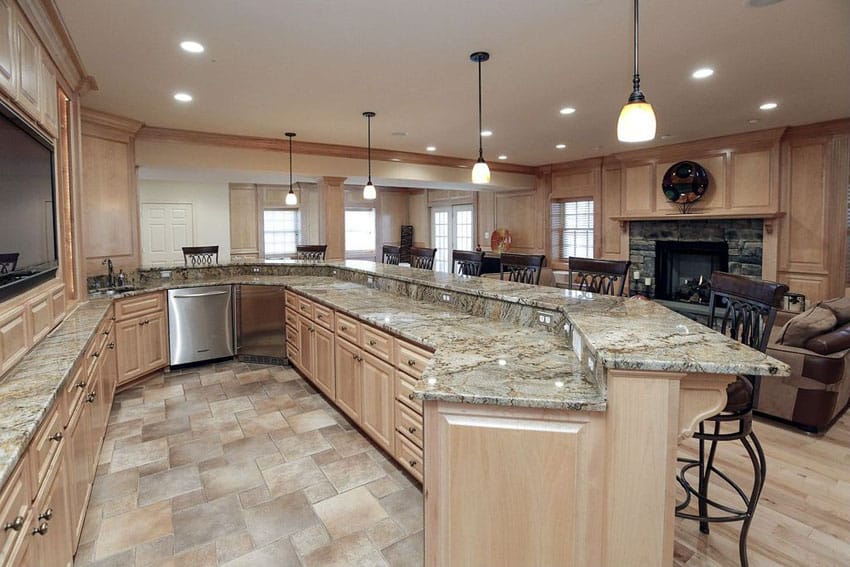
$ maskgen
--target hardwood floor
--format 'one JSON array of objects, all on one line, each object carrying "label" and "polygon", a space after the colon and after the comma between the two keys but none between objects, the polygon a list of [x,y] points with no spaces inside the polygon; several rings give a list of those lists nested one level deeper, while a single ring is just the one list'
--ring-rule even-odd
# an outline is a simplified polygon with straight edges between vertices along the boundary
[{"label": "hardwood floor", "polygon": [[[154,377],[116,396],[76,565],[238,566],[422,566],[422,505],[420,489],[291,369],[234,363],[203,366]],[[754,426],[768,459],[767,483],[749,535],[750,566],[850,566],[850,416],[846,415],[824,437],[814,437],[759,419]],[[699,533],[697,522],[677,519],[674,564],[678,567],[738,566],[738,536],[741,523],[713,524],[710,536]],[[718,452],[718,465],[745,486],[752,475],[741,444],[727,442]],[[688,441],[679,449],[682,456],[695,454],[696,442]],[[730,492],[712,484],[712,496],[727,497]]]},{"label": "hardwood floor", "polygon": [[[811,436],[768,420],[757,419],[753,427],[763,446],[767,461],[767,479],[751,528],[748,540],[750,566],[850,566],[850,414],[846,414],[822,437]],[[700,534],[697,522],[677,519],[674,565],[689,567],[738,566],[738,538],[740,523],[712,524],[710,535]],[[748,457],[739,442],[726,442],[718,452],[718,466],[746,488],[752,475]],[[733,503],[731,492],[712,482],[710,494],[722,496],[724,502]],[[689,440],[680,447],[680,456],[696,456],[696,441]]]}]

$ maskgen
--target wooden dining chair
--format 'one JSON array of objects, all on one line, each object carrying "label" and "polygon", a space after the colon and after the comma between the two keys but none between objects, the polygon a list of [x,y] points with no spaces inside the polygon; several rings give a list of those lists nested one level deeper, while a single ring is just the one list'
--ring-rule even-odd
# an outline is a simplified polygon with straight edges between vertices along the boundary
[{"label": "wooden dining chair", "polygon": [[539,285],[541,272],[546,262],[546,255],[539,255],[502,253],[500,256],[500,279],[515,282]]},{"label": "wooden dining chair", "polygon": [[296,258],[304,260],[313,260],[324,261],[326,256],[327,245],[296,245]]},{"label": "wooden dining chair", "polygon": [[610,295],[620,296],[624,294],[625,283],[627,279],[630,261],[608,260],[578,257],[569,257],[568,285],[570,289]]},{"label": "wooden dining chair", "polygon": [[420,269],[433,270],[435,257],[437,250],[436,248],[430,249],[414,247],[410,247],[410,261],[411,267]]},{"label": "wooden dining chair", "polygon": [[454,274],[465,276],[480,276],[483,264],[484,252],[479,252],[460,250],[452,250],[452,270]]},{"label": "wooden dining chair", "polygon": [[182,247],[184,258],[184,265],[193,267],[218,265],[218,257],[219,245],[214,246],[200,246]]},{"label": "wooden dining chair", "polygon": [[0,274],[10,273],[15,271],[17,263],[19,257],[19,253],[2,253],[0,256]]},{"label": "wooden dining chair", "polygon": [[383,245],[382,250],[382,263],[387,264],[394,265],[398,265],[400,261],[400,247],[391,245]]}]

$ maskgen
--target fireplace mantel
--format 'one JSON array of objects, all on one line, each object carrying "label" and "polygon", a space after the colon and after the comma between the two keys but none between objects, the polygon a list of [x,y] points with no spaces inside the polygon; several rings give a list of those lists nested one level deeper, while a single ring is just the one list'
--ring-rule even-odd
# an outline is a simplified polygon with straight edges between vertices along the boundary
[{"label": "fireplace mantel", "polygon": [[756,212],[741,212],[737,213],[723,212],[697,212],[699,211],[685,214],[677,213],[639,215],[617,216],[613,216],[609,219],[620,222],[620,227],[624,232],[628,230],[628,223],[632,221],[679,221],[702,220],[759,219],[764,219],[764,231],[770,235],[773,231],[773,221],[781,218],[785,216],[785,212],[762,213]]}]

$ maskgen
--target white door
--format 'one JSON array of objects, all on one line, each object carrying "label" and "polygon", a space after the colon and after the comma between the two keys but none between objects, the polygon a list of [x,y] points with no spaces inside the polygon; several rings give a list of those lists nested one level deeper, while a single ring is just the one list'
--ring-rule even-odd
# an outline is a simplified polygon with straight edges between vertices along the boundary
[{"label": "white door", "polygon": [[474,250],[473,235],[474,214],[472,205],[456,205],[448,207],[432,207],[432,246],[437,248],[434,271],[452,272],[451,260],[452,250]]},{"label": "white door", "polygon": [[183,265],[182,247],[194,245],[193,228],[193,212],[191,204],[177,203],[143,203],[141,213],[142,266],[159,266],[163,267]]}]

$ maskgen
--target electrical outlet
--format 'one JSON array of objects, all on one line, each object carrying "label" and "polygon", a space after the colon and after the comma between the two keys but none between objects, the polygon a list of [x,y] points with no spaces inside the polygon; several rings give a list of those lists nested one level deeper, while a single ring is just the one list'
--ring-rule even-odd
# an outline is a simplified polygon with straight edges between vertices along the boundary
[{"label": "electrical outlet", "polygon": [[167,279],[171,277],[171,271],[165,270],[164,271],[160,271],[160,275],[161,279]]},{"label": "electrical outlet", "polygon": [[553,320],[553,316],[551,313],[543,311],[537,311],[537,318],[539,323],[545,326],[551,325]]},{"label": "electrical outlet", "polygon": [[366,282],[368,287],[369,285],[370,287],[374,285],[374,278],[371,276],[367,276]]},{"label": "electrical outlet", "polygon": [[252,270],[253,273],[258,273],[260,272],[260,268],[258,267],[253,267]]},{"label": "electrical outlet", "polygon": [[594,372],[596,362],[594,357],[589,356],[587,361],[590,372]]},{"label": "electrical outlet", "polygon": [[485,230],[484,235],[485,240],[486,240],[490,239],[490,232]]},{"label": "electrical outlet", "polygon": [[452,299],[450,294],[446,293],[442,293],[441,296],[441,300],[444,302],[451,302]]}]

